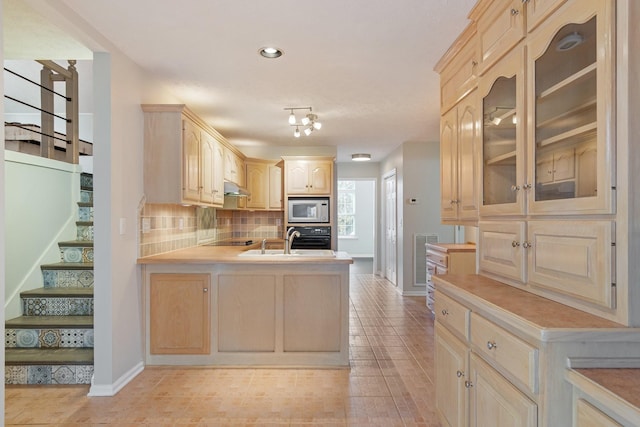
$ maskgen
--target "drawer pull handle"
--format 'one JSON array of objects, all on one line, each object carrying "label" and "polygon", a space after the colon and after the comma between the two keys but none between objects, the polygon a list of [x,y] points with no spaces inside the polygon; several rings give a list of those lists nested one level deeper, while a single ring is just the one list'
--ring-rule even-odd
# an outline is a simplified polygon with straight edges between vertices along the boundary
[{"label": "drawer pull handle", "polygon": [[473,383],[469,381],[465,381],[465,383],[464,384],[466,388],[470,388],[473,387]]},{"label": "drawer pull handle", "polygon": [[460,378],[464,376],[464,372],[459,370],[456,373],[457,377]]},{"label": "drawer pull handle", "polygon": [[490,350],[496,349],[497,348],[497,344],[494,342],[488,341],[487,344],[487,348]]},{"label": "drawer pull handle", "polygon": [[443,316],[445,316],[449,314],[447,310],[445,309],[444,308],[441,312]]},{"label": "drawer pull handle", "polygon": [[516,241],[512,241],[512,247],[515,247],[513,248],[520,246],[520,243]]}]

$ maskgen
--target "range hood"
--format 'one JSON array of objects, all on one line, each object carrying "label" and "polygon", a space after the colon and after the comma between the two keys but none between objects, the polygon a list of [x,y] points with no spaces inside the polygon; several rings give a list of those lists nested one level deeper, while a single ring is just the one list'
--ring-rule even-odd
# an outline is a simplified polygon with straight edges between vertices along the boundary
[{"label": "range hood", "polygon": [[242,196],[249,196],[250,192],[245,188],[241,187],[236,184],[231,182],[225,181],[224,184],[224,195],[227,196],[233,196],[237,197]]}]

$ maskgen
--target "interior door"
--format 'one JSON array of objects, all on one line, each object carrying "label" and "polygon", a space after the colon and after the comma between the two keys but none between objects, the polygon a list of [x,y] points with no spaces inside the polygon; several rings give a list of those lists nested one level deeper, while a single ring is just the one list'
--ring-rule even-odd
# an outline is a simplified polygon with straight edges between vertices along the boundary
[{"label": "interior door", "polygon": [[397,273],[396,269],[397,259],[397,238],[396,191],[396,175],[394,171],[385,176],[385,249],[385,277],[392,283],[397,286]]}]

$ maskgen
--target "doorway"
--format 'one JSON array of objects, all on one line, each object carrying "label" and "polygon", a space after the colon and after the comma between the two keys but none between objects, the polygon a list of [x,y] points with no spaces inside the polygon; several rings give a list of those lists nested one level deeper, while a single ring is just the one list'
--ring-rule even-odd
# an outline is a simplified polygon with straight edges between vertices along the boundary
[{"label": "doorway", "polygon": [[376,219],[376,178],[345,178],[338,180],[337,204],[338,218],[338,250],[347,252],[355,261],[350,270],[355,274],[373,274],[376,270]]},{"label": "doorway", "polygon": [[390,281],[393,285],[397,286],[397,207],[396,200],[397,198],[396,173],[395,169],[384,175],[384,206],[383,210],[384,214],[384,238],[385,240],[384,244],[385,252],[384,258],[385,262],[384,274],[386,279]]}]

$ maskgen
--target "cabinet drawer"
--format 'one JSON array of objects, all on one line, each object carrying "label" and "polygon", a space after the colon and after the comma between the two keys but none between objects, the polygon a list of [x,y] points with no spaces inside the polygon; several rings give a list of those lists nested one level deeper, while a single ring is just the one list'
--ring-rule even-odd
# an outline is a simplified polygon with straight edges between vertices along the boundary
[{"label": "cabinet drawer", "polygon": [[427,260],[444,267],[448,267],[448,255],[439,251],[427,250]]},{"label": "cabinet drawer", "polygon": [[468,331],[468,322],[470,310],[461,304],[449,297],[441,293],[436,291],[435,296],[435,312],[436,320],[446,326],[451,330],[468,340],[469,336]]},{"label": "cabinet drawer", "polygon": [[471,313],[470,322],[470,341],[486,359],[495,361],[508,373],[523,384],[533,393],[537,393],[537,370],[538,350],[534,347],[508,332],[492,322],[475,313]]}]

